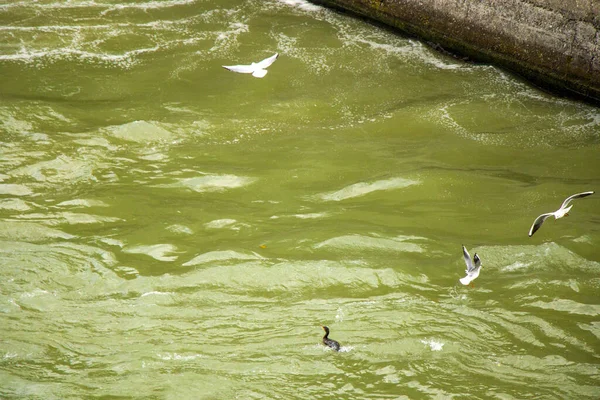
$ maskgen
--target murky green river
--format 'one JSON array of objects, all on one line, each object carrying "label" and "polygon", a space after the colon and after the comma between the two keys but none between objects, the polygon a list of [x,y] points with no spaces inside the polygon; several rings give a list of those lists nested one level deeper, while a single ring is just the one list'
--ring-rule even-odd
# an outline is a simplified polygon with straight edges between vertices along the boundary
[{"label": "murky green river", "polygon": [[[300,0],[37,1],[27,0],[0,3],[0,399],[450,399],[600,399],[600,193],[575,202],[569,218],[549,219],[531,239],[526,233],[537,215],[556,210],[569,194],[600,189],[600,109],[547,94],[492,66],[469,64],[434,51],[420,42]],[[277,52],[280,56],[263,79],[224,70],[222,66],[262,60]],[[481,257],[483,269],[473,288],[457,282],[465,275],[461,244]],[[321,345],[324,324],[343,348],[337,353]]]}]

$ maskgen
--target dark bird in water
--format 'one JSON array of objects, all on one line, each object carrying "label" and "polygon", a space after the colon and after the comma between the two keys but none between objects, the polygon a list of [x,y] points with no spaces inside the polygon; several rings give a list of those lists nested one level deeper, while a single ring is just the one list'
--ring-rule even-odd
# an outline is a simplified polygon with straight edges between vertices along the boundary
[{"label": "dark bird in water", "polygon": [[323,344],[331,348],[336,351],[340,351],[340,346],[339,342],[336,341],[328,338],[329,332],[329,328],[326,326],[321,326],[325,332],[325,334],[323,337]]}]

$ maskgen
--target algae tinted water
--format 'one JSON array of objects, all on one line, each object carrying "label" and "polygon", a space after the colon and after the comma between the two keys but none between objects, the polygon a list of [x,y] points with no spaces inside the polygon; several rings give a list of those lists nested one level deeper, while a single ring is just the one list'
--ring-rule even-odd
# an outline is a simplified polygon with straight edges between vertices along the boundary
[{"label": "algae tinted water", "polygon": [[[526,234],[536,215],[555,210],[567,195],[600,188],[600,113],[597,108],[548,95],[493,67],[465,63],[435,52],[417,41],[302,1],[25,1],[0,4],[0,397],[35,399],[115,398],[220,399],[329,398],[599,398],[600,196],[576,200],[570,217],[548,222],[530,239]],[[457,283],[464,273],[461,245],[480,255],[484,267],[473,289]],[[247,64],[280,53],[264,79],[225,71],[221,65]],[[321,325],[327,325],[343,350],[336,354],[323,346]]]}]

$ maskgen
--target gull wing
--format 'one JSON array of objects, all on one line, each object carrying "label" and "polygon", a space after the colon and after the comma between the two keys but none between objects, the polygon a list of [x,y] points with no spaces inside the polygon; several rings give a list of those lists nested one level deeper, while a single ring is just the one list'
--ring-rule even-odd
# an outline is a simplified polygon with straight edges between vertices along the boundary
[{"label": "gull wing", "polygon": [[260,78],[264,77],[267,73],[268,71],[265,69],[256,69],[252,74],[252,76],[259,78]]},{"label": "gull wing", "polygon": [[275,61],[278,57],[278,53],[275,53],[274,55],[259,62],[254,64],[255,66],[256,67],[260,69],[265,69],[275,62]]},{"label": "gull wing", "polygon": [[545,220],[549,217],[554,215],[554,213],[546,213],[537,217],[533,223],[528,234],[530,238],[541,226]]},{"label": "gull wing", "polygon": [[224,68],[231,71],[239,73],[252,73],[255,71],[255,67],[254,67],[250,65],[235,65],[233,66],[223,66],[223,68]]},{"label": "gull wing", "polygon": [[592,194],[594,194],[594,191],[587,191],[589,192],[584,192],[572,195],[566,199],[565,200],[562,204],[560,208],[562,209],[566,208],[571,201],[575,199],[580,198],[586,197]]},{"label": "gull wing", "polygon": [[464,245],[462,246],[464,259],[466,264],[467,268],[466,272],[468,273],[474,269],[473,263],[472,263],[470,255]]},{"label": "gull wing", "polygon": [[478,268],[481,266],[481,261],[477,253],[475,253],[473,258],[475,267]]}]

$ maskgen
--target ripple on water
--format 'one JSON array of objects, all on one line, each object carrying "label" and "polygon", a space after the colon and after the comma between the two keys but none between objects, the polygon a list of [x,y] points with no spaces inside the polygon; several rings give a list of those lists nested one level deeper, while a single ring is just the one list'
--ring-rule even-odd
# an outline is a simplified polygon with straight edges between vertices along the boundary
[{"label": "ripple on water", "polygon": [[181,282],[171,282],[171,284],[180,284],[184,287],[214,286],[224,288],[230,291],[266,291],[274,293],[290,293],[290,291],[326,291],[332,287],[345,288],[349,291],[367,291],[375,289],[396,288],[404,285],[408,286],[421,285],[425,284],[423,276],[414,276],[395,271],[389,268],[375,270],[356,266],[349,262],[319,261],[285,261],[265,259],[261,256],[252,253],[222,252],[211,252],[199,256],[194,262],[204,267],[186,273],[180,278]]},{"label": "ripple on water", "polygon": [[51,160],[41,161],[15,169],[9,172],[11,176],[27,176],[32,178],[39,182],[56,183],[61,183],[65,182],[72,183],[80,181],[96,181],[93,171],[97,166],[95,162],[91,160],[87,160],[80,158],[73,158],[66,155],[61,155]]},{"label": "ripple on water", "polygon": [[18,184],[0,184],[0,194],[6,195],[21,196],[27,196],[32,194],[34,192],[30,188],[24,185]]},{"label": "ripple on water", "polygon": [[[381,250],[395,252],[406,252],[423,253],[425,250],[421,245],[411,242],[415,237],[402,236],[390,238],[375,237],[363,235],[346,235],[329,239],[314,245],[315,249],[324,248],[329,248],[344,251],[348,251]],[[418,239],[425,239],[423,238],[415,238]]]},{"label": "ripple on water", "polygon": [[235,262],[241,260],[264,260],[265,258],[258,254],[254,252],[243,253],[230,250],[223,251],[213,251],[201,254],[195,257],[189,261],[183,264],[183,266],[192,266],[201,264],[218,262],[221,263],[225,261]]},{"label": "ripple on water", "polygon": [[138,121],[134,121],[129,123],[108,128],[107,131],[113,136],[128,141],[143,143],[172,140],[174,138],[174,134],[158,125],[156,122]]},{"label": "ripple on water", "polygon": [[61,202],[56,205],[58,207],[80,207],[84,208],[97,207],[108,207],[110,205],[100,200],[86,199],[72,199],[74,200],[69,200]]},{"label": "ripple on water", "polygon": [[58,213],[32,213],[19,215],[16,218],[27,220],[34,220],[44,222],[45,224],[52,225],[67,224],[71,225],[80,224],[90,224],[107,223],[121,221],[123,220],[117,217],[103,216],[83,213],[63,212]]},{"label": "ripple on water", "polygon": [[18,211],[27,211],[31,209],[31,207],[24,201],[20,199],[8,198],[9,199],[4,199],[0,200],[0,209]]},{"label": "ripple on water", "polygon": [[178,179],[176,183],[168,184],[156,185],[156,187],[166,187],[170,188],[177,187],[184,187],[192,190],[196,192],[219,192],[231,189],[235,189],[249,185],[257,180],[253,178],[226,174],[227,175],[205,175],[197,177]]},{"label": "ripple on water", "polygon": [[192,229],[184,225],[176,224],[175,224],[168,226],[166,229],[171,232],[179,234],[183,234],[190,235],[194,233]]},{"label": "ripple on water", "polygon": [[219,220],[214,220],[204,224],[205,227],[209,229],[220,229],[228,227],[230,227],[237,222],[235,219],[217,219]]},{"label": "ripple on water", "polygon": [[477,249],[478,254],[485,254],[485,261],[488,266],[492,266],[500,271],[510,273],[514,273],[546,270],[547,271],[571,271],[600,272],[600,263],[586,259],[575,253],[565,247],[553,242],[536,245],[498,246],[483,246]]},{"label": "ripple on water", "polygon": [[549,302],[539,301],[534,302],[527,304],[528,306],[541,308],[546,309],[550,309],[558,311],[565,312],[572,314],[576,314],[594,316],[594,317],[600,315],[600,305],[596,304],[584,304],[576,302],[572,300],[566,299],[556,299]]},{"label": "ripple on water", "polygon": [[10,240],[24,240],[34,242],[44,241],[54,239],[72,239],[76,236],[33,222],[5,221],[0,220],[0,238]]},{"label": "ripple on water", "polygon": [[177,247],[171,244],[157,244],[153,245],[143,245],[127,247],[123,248],[123,252],[131,254],[144,254],[149,256],[159,261],[170,262],[174,261],[179,257],[176,255],[169,255],[169,253],[177,252]]},{"label": "ripple on water", "polygon": [[402,178],[390,178],[392,179],[381,180],[369,183],[362,182],[351,185],[337,191],[320,194],[316,197],[326,201],[339,201],[357,197],[363,196],[375,191],[396,189],[403,188],[421,183],[417,180],[414,180]]}]

